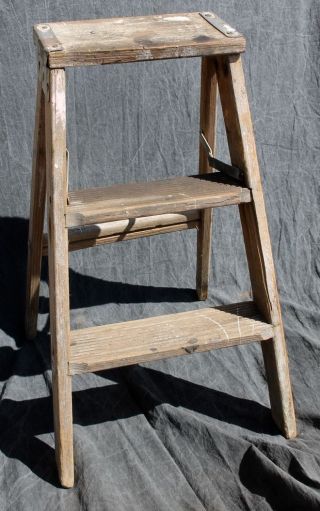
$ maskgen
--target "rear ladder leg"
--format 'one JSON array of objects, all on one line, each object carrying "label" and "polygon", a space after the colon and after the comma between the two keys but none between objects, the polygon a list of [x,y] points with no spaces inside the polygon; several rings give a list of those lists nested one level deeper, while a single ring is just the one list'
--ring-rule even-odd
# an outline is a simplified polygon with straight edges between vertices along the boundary
[{"label": "rear ladder leg", "polygon": [[36,108],[33,149],[33,161],[31,191],[28,242],[28,253],[27,272],[26,295],[25,328],[27,338],[31,339],[35,337],[37,332],[37,324],[40,282],[41,265],[42,257],[42,243],[45,208],[46,183],[45,164],[45,109],[44,94],[42,88],[42,76],[43,72],[41,62],[39,61]]},{"label": "rear ladder leg", "polygon": [[[200,116],[200,129],[204,134],[214,152],[215,146],[216,114],[217,82],[216,76],[215,61],[214,57],[202,57],[201,76]],[[206,300],[208,296],[208,286],[210,270],[211,252],[212,222],[212,208],[201,210],[199,226],[197,233],[197,264],[196,285],[198,300]],[[208,163],[207,153],[202,145],[200,145],[199,152],[199,174],[212,172],[212,170]]]}]

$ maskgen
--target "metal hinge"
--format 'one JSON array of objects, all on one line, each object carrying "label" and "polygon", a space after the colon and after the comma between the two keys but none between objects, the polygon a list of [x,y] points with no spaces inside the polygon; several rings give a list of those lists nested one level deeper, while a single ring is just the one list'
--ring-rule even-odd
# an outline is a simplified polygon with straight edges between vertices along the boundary
[{"label": "metal hinge", "polygon": [[239,181],[243,181],[244,176],[244,172],[239,168],[232,165],[227,164],[217,159],[213,156],[213,152],[211,147],[208,142],[202,130],[200,130],[200,141],[206,151],[208,158],[209,166],[225,174],[234,179]]}]

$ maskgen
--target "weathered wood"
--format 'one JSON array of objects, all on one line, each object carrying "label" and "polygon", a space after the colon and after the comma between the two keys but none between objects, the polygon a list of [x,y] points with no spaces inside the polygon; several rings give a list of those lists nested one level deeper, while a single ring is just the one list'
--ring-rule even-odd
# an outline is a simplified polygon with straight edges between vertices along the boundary
[{"label": "weathered wood", "polygon": [[[73,251],[85,248],[143,237],[153,236],[159,234],[174,232],[194,228],[198,228],[199,222],[199,211],[196,210],[179,214],[167,214],[136,218],[133,223],[129,220],[122,220],[98,224],[93,224],[69,229],[68,235],[69,241],[69,251]],[[47,236],[45,233],[43,241],[43,255],[47,255]]]},{"label": "weathered wood", "polygon": [[69,229],[69,241],[72,242],[89,238],[95,238],[113,235],[125,235],[132,232],[149,229],[163,227],[191,222],[195,222],[199,220],[199,211],[197,210],[180,213],[156,215],[136,218],[134,220],[130,219],[121,220],[72,228]]},{"label": "weathered wood", "polygon": [[69,242],[69,251],[75,251],[80,249],[89,248],[106,244],[109,244],[121,241],[126,241],[136,239],[143,237],[149,237],[161,234],[165,234],[196,228],[198,227],[198,222],[193,222],[188,222],[153,228],[134,231],[122,234],[111,235],[99,237],[100,238],[78,240],[73,242]]},{"label": "weathered wood", "polygon": [[179,177],[144,183],[135,183],[115,185],[110,187],[81,190],[69,192],[69,199],[66,214],[66,226],[71,227],[130,218],[133,219],[143,216],[194,210],[210,207],[216,207],[239,203],[251,200],[250,190],[233,184],[222,176],[217,174],[184,177]]},{"label": "weathered wood", "polygon": [[103,19],[60,22],[41,24],[34,26],[35,39],[39,42],[41,49],[47,53],[49,67],[54,68],[73,66],[120,63],[151,60],[243,52],[245,48],[245,40],[242,36],[236,37],[228,37],[205,21],[199,13],[187,13]]},{"label": "weathered wood", "polygon": [[44,95],[42,91],[42,69],[39,67],[38,74],[35,125],[33,147],[33,161],[31,191],[28,242],[28,253],[27,272],[26,295],[25,326],[26,337],[31,340],[36,336],[39,299],[40,281],[42,250],[42,241],[45,210],[46,182],[45,163],[45,110]]},{"label": "weathered wood", "polygon": [[61,484],[66,487],[72,487],[74,480],[73,452],[72,399],[72,387],[71,378],[68,372],[68,365],[70,340],[68,256],[68,234],[65,225],[65,209],[67,201],[66,174],[66,111],[65,88],[65,70],[53,70],[48,73],[49,88],[46,100],[46,143],[47,165],[47,194],[49,255],[49,285],[50,319],[52,362],[52,382],[56,457]]},{"label": "weathered wood", "polygon": [[[232,308],[232,312],[226,312],[220,309],[208,308],[168,315],[71,331],[71,356],[69,366],[71,374],[97,371],[113,367],[117,367],[186,354],[190,354],[257,341],[262,341],[270,339],[274,333],[271,325],[249,317],[249,305],[245,303]],[[252,314],[256,316],[256,311],[252,306]],[[243,307],[245,316],[240,315]],[[233,313],[236,308],[237,314]]]},{"label": "weathered wood", "polygon": [[[53,405],[57,464],[62,485],[70,488],[74,482],[72,416],[71,375],[252,342],[261,340],[266,367],[272,412],[276,422],[287,437],[295,436],[296,430],[286,348],[264,203],[253,132],[240,56],[246,42],[240,34],[230,38],[213,27],[198,12],[130,18],[52,23],[35,26],[35,34],[41,57],[37,101],[29,239],[26,330],[30,338],[36,333],[36,314],[39,290],[45,189],[47,184],[48,239]],[[232,163],[245,171],[245,188],[220,174],[211,174],[205,153],[200,147],[199,175],[146,183],[135,183],[67,193],[65,70],[65,66],[104,64],[194,56],[202,56],[201,106],[200,125],[213,150],[215,145],[217,78],[219,86]],[[239,204],[253,293],[254,303],[249,302],[78,330],[70,332],[68,268],[68,251],[95,245],[197,227],[199,231],[197,245],[197,291],[200,299],[207,298],[211,243],[211,207]],[[45,142],[43,126],[44,101],[45,105]],[[46,184],[43,170],[46,157]]]},{"label": "weathered wood", "polygon": [[[204,133],[214,153],[215,149],[216,113],[217,91],[217,83],[214,57],[202,57],[201,76],[200,115],[200,128]],[[197,235],[197,267],[196,284],[198,300],[206,300],[208,296],[208,286],[210,269],[211,253],[212,221],[212,208],[202,210],[199,228]],[[199,173],[204,174],[212,172],[204,147],[200,143],[199,152]]]},{"label": "weathered wood", "polygon": [[272,342],[262,345],[267,375],[272,413],[275,421],[286,437],[291,438],[297,435],[288,363],[287,353],[283,327],[270,239],[254,138],[253,130],[241,60],[241,56],[224,57],[219,58],[218,71],[218,81],[232,164],[236,165],[245,172],[246,185],[252,189],[252,203],[239,206],[249,268],[252,286],[253,298],[264,318],[274,326],[274,336]]}]

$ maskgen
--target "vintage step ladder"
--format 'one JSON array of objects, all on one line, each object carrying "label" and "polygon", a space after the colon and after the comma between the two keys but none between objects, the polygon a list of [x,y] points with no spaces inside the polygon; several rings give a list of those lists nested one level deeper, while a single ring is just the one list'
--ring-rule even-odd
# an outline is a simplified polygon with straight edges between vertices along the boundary
[{"label": "vintage step ladder", "polygon": [[[38,46],[39,64],[30,217],[26,317],[27,338],[36,336],[41,259],[46,250],[49,258],[50,312],[54,417],[57,463],[62,485],[70,488],[74,483],[71,375],[257,341],[261,340],[273,418],[287,439],[296,436],[296,427],[285,341],[255,143],[240,54],[245,50],[245,38],[211,12],[191,13],[41,24],[35,27],[35,38]],[[88,190],[67,191],[65,67],[101,64],[109,64],[196,56],[202,57],[200,131],[201,142],[199,175],[187,177],[177,177],[155,182],[125,184]],[[211,236],[211,212],[214,207],[238,204],[252,286],[253,301],[231,305],[71,331],[69,313],[68,251],[105,243],[191,228],[197,228],[197,291],[200,301],[207,297]],[[228,165],[214,158],[217,85],[220,95],[232,165]],[[48,247],[43,236],[45,201],[48,213]]]}]

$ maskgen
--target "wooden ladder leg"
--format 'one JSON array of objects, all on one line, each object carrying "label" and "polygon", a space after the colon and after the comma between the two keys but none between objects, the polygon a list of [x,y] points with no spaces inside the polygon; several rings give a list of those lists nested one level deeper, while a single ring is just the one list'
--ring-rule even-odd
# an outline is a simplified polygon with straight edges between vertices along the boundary
[{"label": "wooden ladder leg", "polygon": [[226,128],[231,159],[232,163],[244,171],[246,184],[252,191],[252,202],[239,206],[254,300],[260,311],[273,326],[275,334],[273,340],[261,344],[262,348],[267,376],[272,414],[277,425],[287,438],[295,437],[297,433],[288,363],[288,358],[282,320],[273,259],[264,201],[253,130],[241,59],[239,56],[220,57],[217,67],[219,89]]},{"label": "wooden ladder leg", "polygon": [[70,341],[70,317],[68,261],[68,233],[65,223],[65,210],[67,202],[66,135],[66,109],[65,86],[65,69],[48,70],[48,92],[46,100],[46,135],[48,234],[49,286],[51,346],[52,354],[52,382],[56,457],[61,484],[66,487],[73,487],[74,481],[73,440],[72,407],[72,383],[68,368]]},{"label": "wooden ladder leg", "polygon": [[[215,146],[216,112],[217,84],[215,62],[215,57],[202,57],[201,74],[200,118],[200,127],[214,152]],[[208,286],[210,269],[211,249],[212,215],[212,208],[201,210],[200,223],[197,233],[197,267],[196,284],[198,300],[206,300],[208,295]],[[212,170],[208,163],[207,153],[202,145],[200,145],[199,154],[199,174],[212,172]]]},{"label": "wooden ladder leg", "polygon": [[33,161],[31,191],[28,242],[28,253],[27,272],[26,295],[25,330],[27,339],[32,339],[36,336],[40,285],[40,279],[42,256],[42,243],[45,208],[46,183],[45,166],[45,109],[44,94],[42,88],[42,80],[43,70],[39,61],[38,81],[37,86],[36,110],[33,149]]}]

